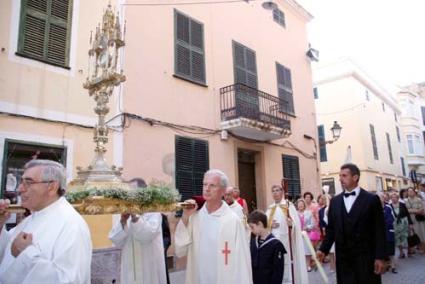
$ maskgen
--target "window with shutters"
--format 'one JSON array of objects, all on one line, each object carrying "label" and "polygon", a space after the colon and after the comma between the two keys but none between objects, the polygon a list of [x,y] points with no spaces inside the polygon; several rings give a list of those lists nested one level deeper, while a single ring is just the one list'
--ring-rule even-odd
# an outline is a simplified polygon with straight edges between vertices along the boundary
[{"label": "window with shutters", "polygon": [[234,78],[235,84],[242,84],[251,88],[242,87],[238,85],[236,88],[235,96],[236,110],[238,115],[243,114],[249,114],[251,118],[259,118],[259,108],[258,85],[256,62],[256,56],[255,51],[237,42],[233,41]]},{"label": "window with shutters", "polygon": [[393,156],[392,151],[391,142],[390,138],[389,133],[386,133],[386,138],[388,150],[390,163],[393,164]]},{"label": "window with shutters", "polygon": [[202,195],[203,174],[209,169],[209,155],[208,142],[201,140],[178,136],[175,137],[175,175],[176,187],[182,196],[182,200],[188,199],[195,195]]},{"label": "window with shutters", "polygon": [[273,18],[275,22],[276,22],[283,27],[286,27],[285,22],[285,17],[284,12],[277,8],[273,10]]},{"label": "window with shutters", "polygon": [[68,68],[69,64],[69,55],[72,12],[72,0],[22,0],[21,5],[21,11],[18,46],[17,54],[26,57],[57,66]]},{"label": "window with shutters", "polygon": [[378,151],[377,146],[375,132],[374,127],[371,123],[370,126],[370,130],[371,138],[372,142],[373,150],[374,159],[377,160],[379,159]]},{"label": "window with shutters", "polygon": [[296,156],[286,155],[282,155],[283,174],[284,178],[288,180],[288,195],[289,199],[295,200],[298,199],[301,195],[300,170],[299,172],[299,158]]},{"label": "window with shutters", "polygon": [[255,51],[237,42],[233,41],[233,48],[234,70],[234,79],[235,83],[240,83],[250,87],[254,89],[258,89],[258,83],[256,63],[256,56]]},{"label": "window with shutters", "polygon": [[327,151],[325,141],[325,134],[324,125],[320,125],[319,127],[318,125],[318,133],[319,143],[320,157],[320,161],[323,162],[327,161]]},{"label": "window with shutters", "polygon": [[205,75],[205,64],[204,41],[204,31],[203,24],[187,16],[174,9],[175,46],[175,75],[184,79],[205,85],[206,82]]},{"label": "window with shutters", "polygon": [[281,110],[286,113],[291,114],[295,114],[294,112],[293,95],[291,75],[291,70],[282,65],[278,63],[276,63],[277,82],[278,86],[278,93],[279,97],[282,101]]}]

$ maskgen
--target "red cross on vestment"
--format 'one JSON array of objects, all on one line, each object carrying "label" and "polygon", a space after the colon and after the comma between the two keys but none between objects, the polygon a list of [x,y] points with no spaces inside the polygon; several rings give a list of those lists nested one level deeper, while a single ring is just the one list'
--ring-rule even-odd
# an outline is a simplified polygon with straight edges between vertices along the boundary
[{"label": "red cross on vestment", "polygon": [[228,265],[228,254],[232,253],[231,252],[228,248],[228,243],[226,240],[225,245],[225,246],[223,250],[222,251],[223,255],[224,253],[225,261],[225,265]]}]

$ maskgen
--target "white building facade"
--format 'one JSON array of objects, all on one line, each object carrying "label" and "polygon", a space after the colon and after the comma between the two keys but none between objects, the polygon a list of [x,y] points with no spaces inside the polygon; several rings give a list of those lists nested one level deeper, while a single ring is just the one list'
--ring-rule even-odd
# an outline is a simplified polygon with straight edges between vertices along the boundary
[{"label": "white building facade", "polygon": [[[394,97],[379,85],[353,62],[348,59],[343,59],[334,63],[316,68],[313,72],[315,89],[314,90],[319,137],[318,141],[321,167],[322,184],[330,185],[330,191],[338,193],[342,190],[338,176],[340,166],[348,161],[357,165],[361,171],[360,185],[364,188],[371,191],[379,191],[393,189],[400,189],[408,185],[408,172],[403,151],[403,142],[400,130],[400,110]],[[331,144],[324,144],[324,141],[332,140],[331,128],[335,120],[343,127],[340,139]]]}]

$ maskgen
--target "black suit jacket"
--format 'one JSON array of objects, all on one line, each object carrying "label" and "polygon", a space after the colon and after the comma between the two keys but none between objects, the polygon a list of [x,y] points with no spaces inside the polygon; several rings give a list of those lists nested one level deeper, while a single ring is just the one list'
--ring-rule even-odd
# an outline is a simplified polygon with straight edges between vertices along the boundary
[{"label": "black suit jacket", "polygon": [[381,276],[374,273],[374,262],[377,258],[382,260],[386,258],[386,241],[385,222],[381,203],[379,197],[360,188],[360,193],[353,204],[349,213],[346,212],[343,195],[342,193],[336,196],[331,200],[328,213],[328,225],[326,231],[326,236],[320,248],[321,251],[327,254],[335,241],[337,284],[377,284],[381,283]]}]

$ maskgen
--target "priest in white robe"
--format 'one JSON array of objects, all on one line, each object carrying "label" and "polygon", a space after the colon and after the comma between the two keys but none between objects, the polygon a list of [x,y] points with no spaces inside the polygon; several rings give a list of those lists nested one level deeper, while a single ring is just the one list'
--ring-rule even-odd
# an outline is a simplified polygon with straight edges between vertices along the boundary
[{"label": "priest in white robe", "polygon": [[121,283],[126,284],[166,284],[166,268],[164,258],[164,252],[162,232],[162,217],[160,213],[146,213],[140,216],[127,214],[113,215],[113,227],[109,234],[109,238],[115,246],[122,249],[121,256]]},{"label": "priest in white robe", "polygon": [[[284,268],[284,274],[283,283],[308,284],[308,277],[304,251],[304,245],[302,235],[300,220],[293,204],[284,198],[284,191],[280,185],[272,185],[272,195],[275,202],[268,207],[266,214],[272,234],[282,242],[287,252],[285,255]],[[291,246],[290,248],[289,233],[289,225],[292,225],[291,234]],[[293,265],[293,270],[291,267],[291,253],[292,251]]]},{"label": "priest in white robe", "polygon": [[231,284],[241,283],[248,284],[252,283],[252,275],[250,253],[244,227],[240,220],[236,215],[222,199],[228,184],[228,180],[225,174],[218,170],[210,170],[204,174],[203,187],[203,196],[206,202],[201,209],[196,213],[196,209],[184,209],[182,218],[178,223],[175,234],[175,252],[178,257],[187,256],[186,279],[185,284]]},{"label": "priest in white robe", "polygon": [[64,167],[56,162],[45,160],[32,160],[25,165],[25,171],[21,179],[18,189],[22,201],[21,205],[31,211],[31,215],[27,217],[12,230],[7,231],[3,224],[10,214],[6,210],[9,204],[6,200],[0,200],[0,283],[6,284],[37,283],[49,284],[72,283],[90,283],[90,271],[92,251],[92,244],[89,229],[85,221],[73,207],[62,197],[66,184]]}]

